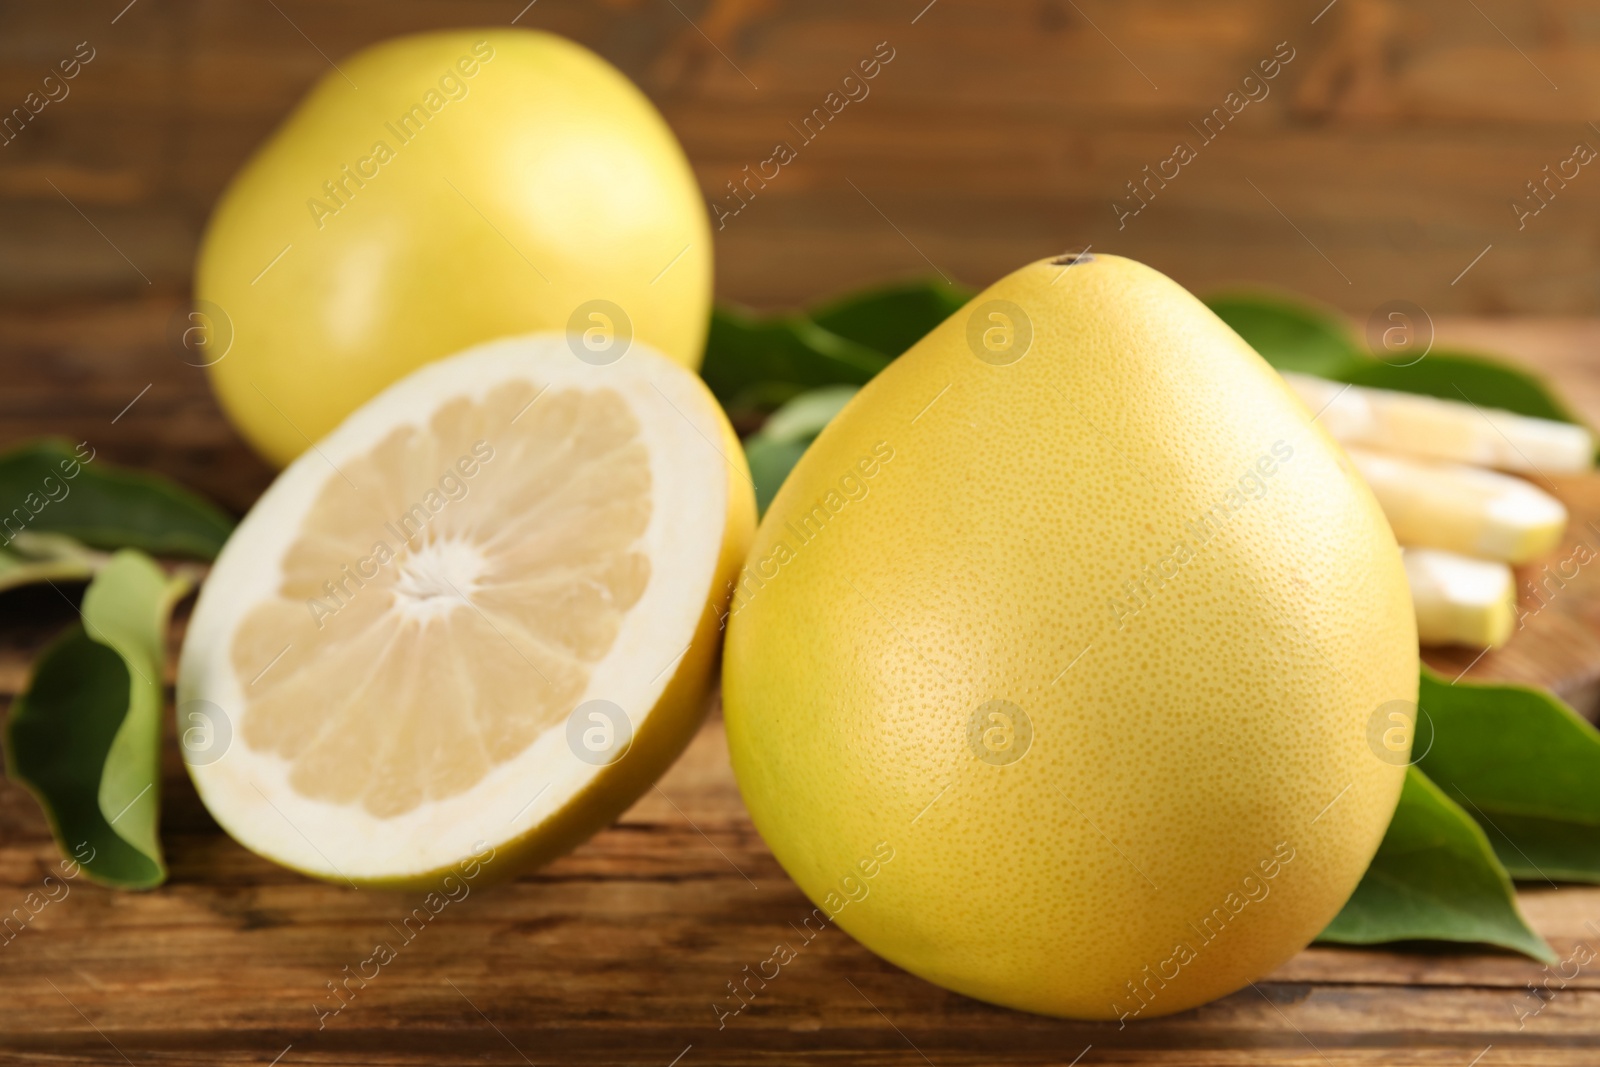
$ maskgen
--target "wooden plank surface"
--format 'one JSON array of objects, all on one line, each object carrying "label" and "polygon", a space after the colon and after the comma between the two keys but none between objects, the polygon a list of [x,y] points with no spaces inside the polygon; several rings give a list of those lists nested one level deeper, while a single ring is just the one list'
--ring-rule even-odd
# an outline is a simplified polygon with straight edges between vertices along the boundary
[{"label": "wooden plank surface", "polygon": [[[682,760],[614,826],[560,862],[499,887],[474,886],[405,942],[395,931],[422,897],[314,883],[250,854],[221,833],[201,806],[168,739],[162,828],[173,878],[153,893],[114,893],[77,880],[0,947],[0,1064],[673,1064],[939,1064],[1379,1065],[1593,1064],[1600,1044],[1600,968],[1571,965],[1551,971],[1519,957],[1470,950],[1382,951],[1312,948],[1249,989],[1197,1010],[1128,1026],[1063,1022],[993,1008],[929,985],[879,960],[833,927],[804,944],[793,925],[812,909],[768,853],[743,811],[727,760],[720,717],[714,712]],[[155,299],[0,314],[0,445],[47,430],[93,442],[106,458],[156,467],[243,509],[271,476],[232,439],[197,372],[174,358],[163,335],[176,301]],[[1461,321],[1441,322],[1441,336],[1522,356],[1557,380],[1592,419],[1600,414],[1600,374],[1588,361],[1600,326],[1584,321]],[[36,804],[18,787],[0,784],[0,914],[41,890],[58,859]],[[74,616],[69,600],[47,587],[0,596],[0,691],[8,700],[24,682],[30,655]],[[1524,886],[1528,916],[1566,960],[1583,944],[1600,951],[1600,888]],[[728,989],[783,941],[798,954],[737,1016]],[[329,989],[369,958],[380,940],[397,945],[397,957],[341,1003]],[[1499,661],[1487,656],[1471,669],[1482,674]]]}]

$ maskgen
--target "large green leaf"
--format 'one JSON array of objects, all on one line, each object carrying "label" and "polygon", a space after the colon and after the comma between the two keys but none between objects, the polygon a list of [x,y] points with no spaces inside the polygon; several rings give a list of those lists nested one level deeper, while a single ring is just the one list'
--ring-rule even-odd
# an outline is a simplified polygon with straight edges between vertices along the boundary
[{"label": "large green leaf", "polygon": [[1297,297],[1260,291],[1235,291],[1215,294],[1206,300],[1207,305],[1275,368],[1341,380],[1347,365],[1370,358],[1342,315]]},{"label": "large green leaf", "polygon": [[1433,741],[1418,765],[1478,821],[1507,871],[1515,878],[1600,883],[1600,732],[1552,695],[1535,689],[1505,685],[1451,684],[1424,669],[1419,706],[1431,722]]},{"label": "large green leaf", "polygon": [[1399,941],[1426,940],[1488,944],[1517,951],[1550,963],[1557,957],[1541,937],[1528,926],[1517,905],[1511,880],[1478,825],[1416,767],[1408,767],[1400,802],[1373,862],[1345,907],[1317,940],[1328,942],[1364,945]]},{"label": "large green leaf", "polygon": [[1354,384],[1422,394],[1459,402],[1470,402],[1485,408],[1496,408],[1536,417],[1572,423],[1581,421],[1541,379],[1527,372],[1482,355],[1435,349],[1416,362],[1402,367],[1373,359],[1352,360],[1329,377]]},{"label": "large green leaf", "polygon": [[1581,425],[1582,421],[1541,378],[1491,356],[1434,347],[1403,364],[1375,359],[1340,314],[1293,296],[1253,290],[1214,294],[1205,302],[1277,369],[1305,373],[1352,384],[1414,393]]},{"label": "large green leaf", "polygon": [[149,888],[167,877],[157,835],[164,652],[167,622],[173,603],[191,587],[187,577],[170,578],[144,554],[128,548],[115,554],[90,583],[82,601],[81,620],[39,658],[27,690],[18,698],[7,725],[7,775],[30,789],[41,803],[62,852],[75,857],[92,879],[123,888]]},{"label": "large green leaf", "polygon": [[63,534],[91,547],[112,550],[128,546],[158,555],[213,559],[233,528],[227,516],[202,499],[159,476],[113,467],[98,459],[87,443],[74,447],[56,438],[30,442],[0,455],[0,546],[7,546],[21,532]]},{"label": "large green leaf", "polygon": [[763,318],[728,306],[714,308],[701,374],[716,397],[734,417],[753,411],[766,412],[810,388],[840,384],[862,385],[889,363],[889,356],[830,332],[798,314]]},{"label": "large green leaf", "polygon": [[[881,371],[889,362],[966,303],[970,290],[937,280],[919,280],[874,287],[825,303],[809,314],[762,316],[723,304],[714,308],[701,375],[737,424],[748,424],[808,391],[830,386],[860,386]],[[755,445],[752,462],[777,472],[779,482],[798,455],[789,443],[765,442]]]},{"label": "large green leaf", "polygon": [[828,302],[813,309],[809,315],[816,324],[840,336],[892,357],[900,355],[970,300],[975,291],[938,279],[894,283],[862,290]]}]

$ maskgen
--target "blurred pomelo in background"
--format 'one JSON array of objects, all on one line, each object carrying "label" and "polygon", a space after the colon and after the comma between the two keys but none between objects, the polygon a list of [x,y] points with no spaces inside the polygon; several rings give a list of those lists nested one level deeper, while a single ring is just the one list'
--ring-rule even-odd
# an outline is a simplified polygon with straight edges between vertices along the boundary
[{"label": "blurred pomelo in background", "polygon": [[339,62],[238,174],[215,209],[198,256],[196,295],[211,318],[215,344],[205,355],[221,404],[237,428],[266,459],[284,465],[366,400],[422,364],[496,337],[542,330],[574,330],[579,357],[598,364],[617,358],[635,338],[691,369],[699,366],[710,307],[711,249],[706,211],[685,156],[658,111],[619,71],[577,44],[533,30],[483,29],[413,35],[379,44]]}]

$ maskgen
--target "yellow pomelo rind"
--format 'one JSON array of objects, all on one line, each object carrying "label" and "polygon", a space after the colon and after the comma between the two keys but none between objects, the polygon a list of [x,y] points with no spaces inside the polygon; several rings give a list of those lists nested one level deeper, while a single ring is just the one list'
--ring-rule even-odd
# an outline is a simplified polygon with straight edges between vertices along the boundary
[{"label": "yellow pomelo rind", "polygon": [[1036,262],[995,283],[865,386],[804,455],[762,520],[732,605],[723,674],[727,735],[736,777],[759,832],[801,889],[852,936],[893,963],[954,991],[1029,1011],[1080,1018],[1152,1018],[1217,998],[1274,969],[1324,929],[1356,886],[1381,840],[1401,790],[1407,746],[1390,744],[1395,712],[1417,713],[1416,629],[1398,549],[1371,494],[1267,364],[1182,287],[1137,262],[1097,253],[1076,263]]}]

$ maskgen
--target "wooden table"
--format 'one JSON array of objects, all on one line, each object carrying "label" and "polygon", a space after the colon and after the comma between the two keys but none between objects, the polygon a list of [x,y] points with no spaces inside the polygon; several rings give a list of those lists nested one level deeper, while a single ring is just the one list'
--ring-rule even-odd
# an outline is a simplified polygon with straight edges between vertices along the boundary
[{"label": "wooden table", "polygon": [[[328,984],[343,979],[421,898],[313,883],[248,853],[221,833],[200,805],[169,742],[162,827],[173,877],[159,891],[116,893],[77,880],[20,931],[0,937],[0,1063],[681,1064],[1185,1064],[1424,1065],[1593,1064],[1600,1058],[1600,973],[1594,965],[1551,972],[1518,957],[1472,951],[1385,952],[1311,948],[1256,985],[1201,1009],[1127,1027],[1050,1020],[991,1007],[933,987],[877,959],[835,928],[818,935],[739,1015],[719,1021],[713,1006],[811,909],[754,833],[729,770],[720,716],[714,712],[684,758],[615,825],[565,859],[503,887],[478,889],[441,912],[335,1015]],[[177,361],[161,339],[174,303],[150,301],[0,315],[0,443],[47,431],[92,441],[107,458],[159,468],[240,509],[271,477],[229,434],[196,371]],[[1547,370],[1592,418],[1600,414],[1600,373],[1587,366],[1600,326],[1589,322],[1445,323],[1441,337],[1487,340]],[[0,913],[20,905],[58,861],[37,806],[20,788],[0,785]],[[30,654],[72,618],[72,606],[48,588],[0,598],[0,690],[9,699],[24,682]],[[1600,952],[1600,888],[1524,889],[1523,907],[1564,960],[1584,941]],[[1548,983],[1536,999],[1526,985]]]}]

